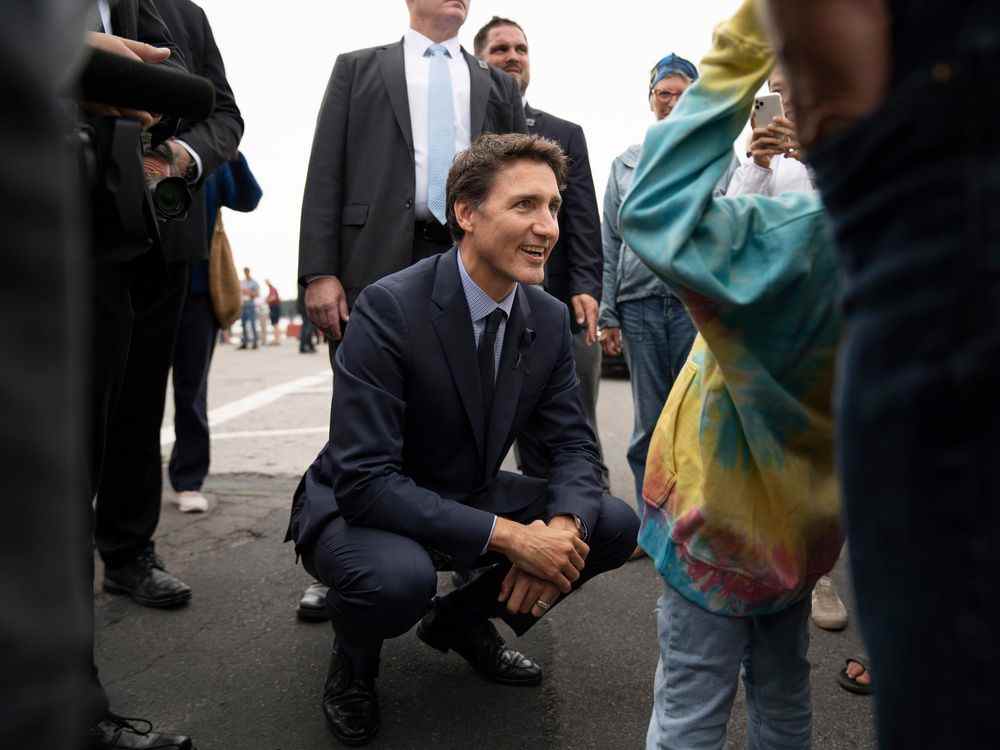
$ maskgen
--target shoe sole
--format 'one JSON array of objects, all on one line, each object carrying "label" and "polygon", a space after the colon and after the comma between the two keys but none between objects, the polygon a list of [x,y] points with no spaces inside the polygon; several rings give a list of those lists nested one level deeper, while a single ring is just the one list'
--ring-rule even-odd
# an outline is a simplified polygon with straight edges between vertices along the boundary
[{"label": "shoe sole", "polygon": [[108,581],[103,581],[103,591],[111,594],[128,596],[140,605],[152,608],[165,609],[175,608],[188,603],[191,598],[191,592],[176,595],[172,597],[163,599],[151,599],[136,595],[128,588]]},{"label": "shoe sole", "polygon": [[[543,675],[541,674],[536,678],[517,680],[513,680],[507,679],[486,673],[479,668],[474,664],[463,656],[459,654],[476,672],[489,681],[499,684],[518,687],[527,687],[536,686],[541,683]],[[433,637],[429,635],[422,622],[417,629],[417,637],[427,645],[443,653],[447,653],[452,650],[450,646],[442,642],[436,642]]]},{"label": "shoe sole", "polygon": [[325,622],[329,620],[329,614],[324,610],[311,609],[299,607],[296,611],[297,618],[302,621],[313,623]]},{"label": "shoe sole", "polygon": [[359,747],[369,744],[378,734],[379,727],[377,725],[373,732],[368,737],[361,739],[350,738],[342,735],[334,728],[334,726],[324,714],[327,725],[330,731],[338,741],[345,745],[353,747]]}]

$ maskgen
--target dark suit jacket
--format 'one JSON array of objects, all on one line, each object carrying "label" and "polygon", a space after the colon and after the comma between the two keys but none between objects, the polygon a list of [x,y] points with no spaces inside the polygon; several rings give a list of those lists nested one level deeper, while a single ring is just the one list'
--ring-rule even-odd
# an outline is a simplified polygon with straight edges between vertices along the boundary
[{"label": "dark suit jacket", "polygon": [[180,120],[175,136],[189,145],[199,156],[202,162],[202,175],[195,189],[188,220],[161,225],[161,234],[164,256],[169,261],[187,261],[207,259],[209,252],[206,211],[200,183],[220,165],[236,158],[244,127],[244,123],[225,74],[225,68],[206,15],[202,9],[190,0],[156,0],[156,5],[172,36],[187,61],[189,72],[210,79],[216,89],[214,112],[206,119],[199,121]]},{"label": "dark suit jacket", "polygon": [[488,434],[484,434],[484,418],[471,318],[459,275],[457,251],[453,249],[372,284],[358,297],[346,335],[336,355],[331,440],[301,481],[294,500],[289,535],[300,548],[311,544],[329,521],[342,514],[348,523],[402,534],[468,565],[479,557],[491,530],[492,514],[521,509],[532,499],[516,493],[482,491],[497,475],[504,456],[519,433],[530,430],[551,452],[552,464],[548,487],[550,515],[575,514],[589,530],[595,528],[603,495],[596,439],[586,421],[579,394],[566,306],[538,288],[520,285],[506,330]]},{"label": "dark suit jacket", "polygon": [[175,42],[157,8],[153,0],[113,0],[110,4],[110,13],[113,35],[143,42],[158,47],[167,47],[171,49],[171,56],[164,64],[186,71],[187,67],[185,56]]},{"label": "dark suit jacket", "polygon": [[[560,230],[560,239],[554,248],[546,265],[544,286],[548,292],[568,305],[573,295],[587,293],[600,303],[602,293],[603,271],[603,258],[600,220],[585,136],[581,126],[526,105],[525,111],[529,133],[540,135],[558,142],[569,158],[569,173],[558,218]],[[571,319],[574,332],[581,328]]]},{"label": "dark suit jacket", "polygon": [[[343,54],[337,58],[318,117],[305,188],[300,228],[299,277],[301,283],[316,275],[338,275],[352,304],[365,285],[412,264],[415,176],[412,132],[405,75],[403,41]],[[505,73],[483,63],[462,50],[471,73],[471,135],[474,139],[484,132],[527,132],[517,84]]]}]

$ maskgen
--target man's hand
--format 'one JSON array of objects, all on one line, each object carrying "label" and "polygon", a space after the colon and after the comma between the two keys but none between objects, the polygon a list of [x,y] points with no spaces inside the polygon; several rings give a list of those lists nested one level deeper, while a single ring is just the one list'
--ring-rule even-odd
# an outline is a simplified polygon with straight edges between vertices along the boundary
[{"label": "man's hand", "polygon": [[188,150],[175,140],[176,139],[170,138],[167,143],[173,155],[173,167],[175,175],[181,177],[187,175],[193,160]]},{"label": "man's hand", "polygon": [[[153,63],[161,63],[170,57],[171,52],[170,48],[159,48],[140,42],[100,32],[88,32],[87,42],[90,47],[140,62]],[[144,111],[109,106],[102,103],[84,102],[82,106],[89,112],[96,115],[123,117],[139,120],[144,130],[158,123],[160,117]]]},{"label": "man's hand", "polygon": [[577,324],[586,328],[586,345],[590,346],[597,342],[597,323],[599,306],[595,298],[588,294],[578,294],[571,297],[571,303],[575,320]]},{"label": "man's hand", "polygon": [[305,303],[308,316],[315,326],[338,341],[342,339],[343,333],[342,320],[345,324],[349,319],[349,315],[345,291],[339,279],[333,275],[315,279],[308,284],[305,295]]},{"label": "man's hand", "polygon": [[498,516],[488,549],[504,554],[515,566],[536,577],[555,584],[562,593],[569,593],[584,567],[589,548],[587,544],[580,539],[572,518],[567,525],[562,522],[550,526],[539,520],[526,526]]},{"label": "man's hand", "polygon": [[794,125],[788,118],[777,116],[766,128],[754,128],[750,146],[751,155],[755,163],[765,169],[770,169],[771,161],[773,157],[780,154],[796,159],[800,158],[800,146],[797,139],[797,133]]},{"label": "man's hand", "polygon": [[561,595],[558,587],[554,584],[536,577],[516,567],[512,567],[503,581],[498,599],[499,602],[506,602],[508,611],[513,614],[530,612],[534,617],[539,618],[545,614],[555,603]]},{"label": "man's hand", "polygon": [[620,327],[606,327],[601,330],[600,335],[600,340],[604,354],[611,357],[619,356],[622,352],[622,336]]}]

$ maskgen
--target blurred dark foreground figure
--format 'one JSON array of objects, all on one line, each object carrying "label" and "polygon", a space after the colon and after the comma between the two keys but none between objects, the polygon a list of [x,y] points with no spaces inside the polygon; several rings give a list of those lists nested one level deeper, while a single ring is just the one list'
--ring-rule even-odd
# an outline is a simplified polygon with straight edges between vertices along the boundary
[{"label": "blurred dark foreground figure", "polygon": [[834,225],[844,277],[845,338],[840,372],[838,421],[840,457],[854,583],[875,681],[879,743],[885,749],[988,747],[1000,730],[1000,646],[996,639],[997,568],[1000,563],[1000,278],[1000,132],[996,127],[1000,104],[992,93],[1000,70],[1000,15],[990,0],[850,0],[803,3],[793,0],[766,0],[774,34],[798,100],[800,134]]},{"label": "blurred dark foreground figure", "polygon": [[75,500],[86,481],[83,439],[83,351],[85,319],[80,316],[86,291],[80,284],[85,249],[80,194],[74,181],[69,121],[56,98],[83,52],[85,3],[56,0],[12,0],[0,4],[0,90],[4,110],[0,120],[0,213],[4,230],[5,266],[0,296],[10,335],[3,337],[0,352],[4,365],[0,373],[0,428],[4,522],[0,527],[0,667],[4,676],[0,690],[0,743],[5,747],[69,748],[83,730],[82,696],[88,675],[92,637],[91,596],[85,560],[89,554],[86,508]]}]

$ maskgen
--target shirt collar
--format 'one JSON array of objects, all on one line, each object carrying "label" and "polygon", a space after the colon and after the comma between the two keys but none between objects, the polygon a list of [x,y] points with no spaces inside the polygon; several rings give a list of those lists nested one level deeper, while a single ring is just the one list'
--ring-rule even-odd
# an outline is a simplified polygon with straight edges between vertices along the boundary
[{"label": "shirt collar", "polygon": [[[404,36],[404,47],[413,54],[419,57],[423,57],[428,49],[436,43],[421,33],[411,28],[407,30]],[[441,43],[439,43],[447,49],[453,59],[459,59],[461,54],[461,46],[456,36]]]},{"label": "shirt collar", "polygon": [[498,308],[503,309],[509,320],[517,290],[516,282],[514,289],[498,303],[491,298],[471,277],[465,267],[461,251],[457,250],[458,264],[463,288],[468,303],[473,324],[486,317]]}]

